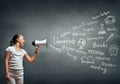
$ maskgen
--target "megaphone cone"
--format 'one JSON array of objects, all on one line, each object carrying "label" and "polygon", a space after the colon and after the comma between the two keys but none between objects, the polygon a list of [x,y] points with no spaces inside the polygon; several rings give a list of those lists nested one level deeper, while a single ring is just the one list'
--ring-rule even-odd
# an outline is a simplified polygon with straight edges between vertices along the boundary
[{"label": "megaphone cone", "polygon": [[40,41],[41,40],[36,40],[32,41],[32,45],[34,46],[41,45],[45,45],[47,48],[47,39],[42,40]]}]

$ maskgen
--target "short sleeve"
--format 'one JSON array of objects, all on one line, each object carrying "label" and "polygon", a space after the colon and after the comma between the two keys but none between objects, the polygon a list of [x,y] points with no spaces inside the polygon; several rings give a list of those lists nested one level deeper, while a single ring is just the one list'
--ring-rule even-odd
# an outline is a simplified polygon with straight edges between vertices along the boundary
[{"label": "short sleeve", "polygon": [[23,55],[25,55],[27,53],[23,48],[22,51]]},{"label": "short sleeve", "polygon": [[11,52],[11,47],[8,47],[8,49],[7,47],[5,51],[7,51]]}]

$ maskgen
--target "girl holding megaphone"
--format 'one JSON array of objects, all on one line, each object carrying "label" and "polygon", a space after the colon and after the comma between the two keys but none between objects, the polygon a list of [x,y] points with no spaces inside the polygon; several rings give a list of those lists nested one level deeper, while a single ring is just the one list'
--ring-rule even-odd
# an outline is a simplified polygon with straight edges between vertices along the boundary
[{"label": "girl holding megaphone", "polygon": [[24,44],[25,40],[24,41],[24,36],[21,34],[15,34],[10,42],[10,45],[7,49],[6,47],[5,56],[5,62],[4,60],[5,64],[5,76],[7,80],[8,84],[23,84],[24,78],[24,73],[23,62],[23,58],[24,58],[29,62],[31,63],[34,62],[40,50],[39,45],[35,49],[33,56],[30,57],[27,52],[23,49],[21,48]]}]

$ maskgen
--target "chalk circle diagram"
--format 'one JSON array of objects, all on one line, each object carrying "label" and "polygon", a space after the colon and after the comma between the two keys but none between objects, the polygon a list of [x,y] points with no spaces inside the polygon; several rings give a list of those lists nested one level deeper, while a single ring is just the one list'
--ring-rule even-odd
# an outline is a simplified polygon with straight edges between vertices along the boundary
[{"label": "chalk circle diagram", "polygon": [[86,44],[86,40],[82,38],[79,38],[78,42],[77,43],[79,47],[79,49],[83,49],[83,48]]}]

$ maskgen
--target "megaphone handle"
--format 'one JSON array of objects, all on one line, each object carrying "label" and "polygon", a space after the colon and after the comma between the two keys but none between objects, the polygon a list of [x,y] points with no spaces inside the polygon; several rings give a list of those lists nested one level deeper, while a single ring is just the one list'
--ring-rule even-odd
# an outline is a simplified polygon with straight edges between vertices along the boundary
[{"label": "megaphone handle", "polygon": [[35,45],[36,48],[39,48],[41,46],[39,45]]}]

